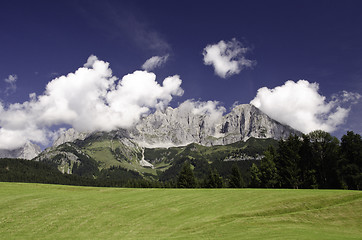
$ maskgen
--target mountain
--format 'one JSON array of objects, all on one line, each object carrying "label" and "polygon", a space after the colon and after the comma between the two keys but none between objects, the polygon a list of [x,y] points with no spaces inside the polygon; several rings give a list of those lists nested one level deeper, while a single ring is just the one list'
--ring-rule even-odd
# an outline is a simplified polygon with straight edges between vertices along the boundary
[{"label": "mountain", "polygon": [[301,134],[300,132],[288,126],[282,124],[274,120],[254,106],[250,104],[243,104],[237,106],[229,113],[222,117],[215,119],[209,114],[198,114],[191,111],[186,111],[180,107],[174,109],[170,107],[163,111],[159,110],[143,119],[133,128],[129,131],[132,139],[142,146],[151,148],[158,147],[183,146],[192,143],[198,143],[205,146],[224,145],[240,141],[245,141],[251,137],[265,139],[270,138],[277,139],[282,139],[286,138],[291,134]]},{"label": "mountain", "polygon": [[[55,163],[61,172],[71,174],[75,173],[81,175],[93,176],[99,169],[108,169],[114,166],[121,167],[125,169],[139,169],[144,168],[142,164],[146,164],[146,159],[142,161],[143,149],[129,139],[127,132],[121,129],[120,130],[108,132],[97,132],[90,134],[85,139],[77,139],[71,142],[67,142],[59,145],[55,145],[45,150],[34,159],[36,161]],[[70,132],[71,134],[74,130],[63,133],[66,134]],[[68,136],[63,136],[63,140]]]},{"label": "mountain", "polygon": [[[81,165],[90,165],[94,160],[86,154],[78,147],[74,143],[68,142],[63,144],[56,146],[48,148],[38,155],[34,160],[41,162],[47,162],[56,165],[60,172],[70,174],[74,173],[74,169]],[[97,166],[97,163],[93,163],[93,165]]]},{"label": "mountain", "polygon": [[89,134],[90,133],[85,133],[79,132],[72,128],[69,129],[65,131],[54,141],[53,146],[54,147],[55,145],[55,147],[67,142],[72,142],[78,139],[80,140],[84,140]]},{"label": "mountain", "polygon": [[20,158],[30,160],[34,158],[40,154],[41,152],[41,150],[39,146],[30,142],[26,142],[22,147],[12,150],[10,150],[0,149],[0,158]]},{"label": "mountain", "polygon": [[[169,107],[163,111],[158,110],[139,121],[132,129],[120,129],[108,132],[80,133],[73,129],[65,130],[51,147],[42,152],[35,160],[55,164],[60,171],[65,173],[91,177],[114,175],[126,174],[147,179],[156,179],[169,180],[174,178],[180,169],[183,162],[187,160],[191,161],[200,177],[212,166],[227,175],[233,161],[246,168],[253,162],[261,159],[264,151],[271,145],[277,146],[277,140],[286,138],[291,134],[302,134],[297,131],[272,119],[254,106],[249,104],[243,104],[233,108],[231,112],[225,115],[215,114],[211,111],[197,111],[193,108],[181,106],[177,108]],[[106,172],[112,169],[112,173]]]},{"label": "mountain", "polygon": [[[216,118],[207,113],[205,114],[196,113],[190,109],[185,109],[181,107],[175,108],[168,107],[166,110],[157,110],[153,113],[142,119],[133,128],[126,130],[122,130],[128,139],[142,147],[153,148],[164,148],[180,146],[185,146],[192,143],[197,143],[204,146],[223,145],[229,144],[240,141],[245,141],[252,137],[262,139],[266,139],[270,138],[278,140],[287,138],[291,134],[301,135],[300,132],[286,125],[284,125],[274,120],[257,108],[250,104],[242,104],[233,108],[231,112],[223,116]],[[83,140],[92,133],[80,133],[71,128],[66,131],[54,142],[53,146],[58,146],[66,142],[72,142],[75,140]]]}]

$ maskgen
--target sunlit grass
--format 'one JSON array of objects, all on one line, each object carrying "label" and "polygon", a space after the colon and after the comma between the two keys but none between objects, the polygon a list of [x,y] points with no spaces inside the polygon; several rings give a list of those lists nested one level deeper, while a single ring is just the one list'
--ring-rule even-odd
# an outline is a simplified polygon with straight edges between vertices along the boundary
[{"label": "sunlit grass", "polygon": [[124,239],[362,239],[362,192],[337,190],[294,190],[246,189],[128,189],[83,187],[16,183],[0,183],[0,239]]}]

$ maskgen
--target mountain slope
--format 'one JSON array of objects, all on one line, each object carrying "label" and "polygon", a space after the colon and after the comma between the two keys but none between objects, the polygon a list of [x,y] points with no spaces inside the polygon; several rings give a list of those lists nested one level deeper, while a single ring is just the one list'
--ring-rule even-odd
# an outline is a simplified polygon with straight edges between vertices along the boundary
[{"label": "mountain slope", "polygon": [[[191,143],[197,143],[205,146],[224,145],[240,141],[245,141],[252,137],[262,139],[272,138],[277,140],[286,138],[291,134],[301,135],[300,132],[286,125],[284,125],[274,120],[254,106],[250,104],[242,104],[233,108],[231,112],[223,116],[215,116],[208,112],[200,113],[196,112],[191,108],[186,108],[181,105],[177,108],[173,108],[169,107],[163,111],[159,110],[140,120],[133,128],[118,130],[123,132],[123,137],[143,147],[152,148],[164,148],[181,146],[185,146]],[[63,143],[77,140],[84,140],[91,133],[80,133],[71,128],[63,133],[55,142],[53,146],[57,146]]]},{"label": "mountain slope", "polygon": [[41,153],[41,150],[39,146],[30,142],[28,142],[21,147],[13,150],[10,150],[0,149],[0,158],[18,158],[30,160],[37,156],[37,155]]},{"label": "mountain slope", "polygon": [[133,142],[127,137],[127,133],[123,130],[117,130],[119,131],[105,132],[98,132],[91,134],[83,140],[76,140],[72,142],[64,143],[58,146],[54,146],[43,151],[39,156],[34,159],[36,161],[55,163],[60,171],[64,173],[82,175],[92,177],[96,177],[99,173],[100,170],[118,167],[141,173],[141,174],[146,173],[156,175],[156,170],[149,168],[144,168],[142,164],[143,149]]},{"label": "mountain slope", "polygon": [[240,163],[244,161],[259,161],[267,147],[271,145],[276,146],[276,139],[282,139],[287,137],[291,134],[299,134],[301,133],[272,119],[258,109],[249,104],[238,105],[229,113],[223,116],[219,114],[214,114],[210,111],[201,112],[181,104],[178,108],[168,108],[163,111],[158,110],[143,119],[131,129],[120,129],[109,132],[79,133],[72,129],[65,131],[54,144],[51,148],[47,149],[34,160],[41,161],[47,161],[57,164],[60,172],[96,177],[100,171],[116,167],[135,172],[144,178],[159,179],[172,179],[177,175],[177,171],[185,160],[191,160],[200,177],[207,172],[211,165],[227,175],[232,162],[238,162],[238,165],[246,167],[252,163]]},{"label": "mountain slope", "polygon": [[300,134],[300,132],[288,126],[282,124],[272,119],[264,113],[252,105],[248,104],[242,104],[234,108],[231,112],[220,118],[215,119],[209,114],[198,114],[190,110],[181,107],[173,109],[169,107],[164,111],[159,110],[143,119],[130,131],[131,138],[138,143],[143,146],[152,148],[157,147],[184,146],[191,143],[197,143],[207,146],[229,144],[240,141],[244,141],[252,137],[266,139],[266,138],[283,139],[287,137],[291,134]]}]

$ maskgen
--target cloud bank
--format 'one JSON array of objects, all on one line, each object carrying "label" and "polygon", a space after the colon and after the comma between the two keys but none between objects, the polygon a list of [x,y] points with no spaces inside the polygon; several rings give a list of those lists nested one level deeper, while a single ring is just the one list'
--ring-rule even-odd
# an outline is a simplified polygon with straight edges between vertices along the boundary
[{"label": "cloud bank", "polygon": [[361,94],[344,91],[342,93],[333,95],[331,101],[326,101],[326,98],[318,93],[319,87],[318,83],[310,83],[305,80],[300,80],[297,82],[291,81],[287,81],[284,85],[276,87],[272,89],[265,87],[259,89],[255,98],[250,103],[252,104],[267,114],[272,118],[284,124],[287,124],[292,127],[305,133],[308,133],[314,130],[320,129],[328,132],[332,132],[336,130],[338,126],[345,122],[351,108],[342,106],[356,103],[361,98]]},{"label": "cloud bank", "polygon": [[162,56],[154,56],[150,58],[142,65],[142,69],[147,71],[151,71],[162,66],[168,59],[169,55],[166,55]]},{"label": "cloud bank", "polygon": [[[171,76],[164,79],[161,84],[156,81],[156,74],[146,71],[136,71],[126,75],[119,79],[113,75],[108,62],[102,61],[92,54],[85,64],[73,73],[55,78],[47,84],[44,92],[38,96],[34,93],[29,94],[29,100],[22,103],[6,104],[0,102],[0,149],[15,149],[30,141],[47,146],[62,130],[52,130],[66,125],[71,126],[81,132],[108,131],[120,128],[129,128],[138,122],[140,118],[148,114],[155,109],[165,109],[174,97],[183,95],[182,81],[178,75]],[[319,85],[305,80],[299,80],[298,82],[288,81],[283,85],[270,89],[266,87],[260,88],[251,103],[276,120],[306,133],[317,129],[332,132],[345,121],[349,113],[351,104],[357,104],[362,97],[360,94],[344,91],[338,94],[334,94],[328,102],[325,97],[318,93]],[[216,101],[210,101],[204,102],[191,100],[187,100],[179,105],[180,111],[187,111],[197,115],[204,115],[210,123],[219,122],[226,110]],[[9,84],[16,84],[17,75],[10,75],[4,80]],[[149,66],[157,66],[161,60],[157,60]]]},{"label": "cloud bank", "polygon": [[49,129],[58,125],[67,124],[79,131],[108,131],[118,128],[128,128],[137,122],[141,116],[149,113],[153,108],[163,108],[167,106],[174,96],[180,96],[184,93],[181,87],[182,81],[178,75],[171,76],[164,79],[162,85],[156,82],[156,74],[144,71],[136,71],[119,79],[112,75],[112,71],[109,67],[109,63],[99,60],[92,54],[84,66],[72,73],[54,79],[47,84],[45,92],[37,97],[35,93],[30,94],[29,101],[22,103],[17,103],[6,106],[0,102],[0,149],[14,149],[22,146],[25,142],[31,141],[45,145],[57,134]]},{"label": "cloud bank", "polygon": [[214,68],[215,74],[222,78],[224,78],[240,73],[243,69],[248,68],[252,68],[256,63],[256,61],[247,59],[244,55],[251,50],[249,48],[245,47],[238,41],[235,38],[230,41],[226,42],[222,40],[219,43],[211,45],[207,45],[203,50],[204,62],[205,65],[212,65]]}]

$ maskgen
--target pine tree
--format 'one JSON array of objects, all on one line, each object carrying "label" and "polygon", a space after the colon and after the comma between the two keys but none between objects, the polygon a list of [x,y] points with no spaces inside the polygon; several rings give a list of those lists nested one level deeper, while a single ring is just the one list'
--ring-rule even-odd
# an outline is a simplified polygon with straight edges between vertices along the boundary
[{"label": "pine tree", "polygon": [[222,188],[223,186],[222,180],[219,174],[215,168],[212,171],[211,169],[208,177],[206,181],[206,187],[209,188]]},{"label": "pine tree", "polygon": [[234,188],[241,188],[245,187],[245,184],[243,178],[242,178],[240,170],[237,164],[233,164],[231,171],[231,175],[229,181],[229,187]]},{"label": "pine tree", "polygon": [[356,134],[352,131],[348,131],[346,135],[341,138],[341,155],[342,155],[340,163],[340,169],[341,167],[340,173],[342,180],[343,184],[349,189],[356,189],[360,190],[362,187],[362,139],[360,134]]},{"label": "pine tree", "polygon": [[338,180],[337,167],[339,156],[339,140],[328,133],[319,129],[308,134],[311,142],[312,150],[312,154],[315,167],[316,176],[319,187],[324,188],[336,188],[341,187]]},{"label": "pine tree", "polygon": [[257,164],[253,163],[250,169],[250,187],[260,187],[261,182],[260,177],[260,173],[259,168],[255,165]]},{"label": "pine tree", "polygon": [[281,187],[298,189],[300,182],[300,169],[299,167],[301,158],[299,155],[299,151],[301,143],[299,137],[295,135],[291,135],[287,140],[283,140],[279,141],[279,147],[277,151],[277,156],[275,160],[276,166],[278,170],[279,179],[279,183]]},{"label": "pine tree", "polygon": [[278,181],[278,175],[276,165],[275,163],[276,153],[275,149],[271,146],[264,154],[265,155],[261,162],[259,169],[260,171],[260,177],[261,187],[272,188],[276,186]]},{"label": "pine tree", "polygon": [[178,177],[177,183],[177,187],[180,188],[195,188],[196,186],[196,180],[194,176],[193,171],[189,162],[187,162],[189,161],[185,162],[182,168]]},{"label": "pine tree", "polygon": [[311,140],[309,135],[303,135],[302,139],[303,138],[301,146],[299,150],[299,154],[301,158],[299,166],[301,173],[300,171],[301,181],[301,187],[304,188],[318,188],[317,177],[317,171],[316,162],[313,156],[313,150]]}]

